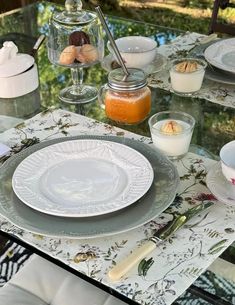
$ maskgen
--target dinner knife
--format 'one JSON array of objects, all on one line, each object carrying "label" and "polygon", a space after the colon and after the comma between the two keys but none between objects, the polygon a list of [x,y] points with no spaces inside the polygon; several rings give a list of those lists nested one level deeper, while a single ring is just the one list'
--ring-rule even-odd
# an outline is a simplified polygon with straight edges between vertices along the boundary
[{"label": "dinner knife", "polygon": [[188,52],[191,56],[193,52],[192,52],[194,49],[200,47],[198,46],[202,46],[204,48],[206,47],[203,45],[206,45],[213,41],[217,39],[218,37],[216,33],[213,33],[209,35],[202,38],[199,42],[195,43],[195,45],[190,49],[186,51]]},{"label": "dinner knife", "polygon": [[108,274],[109,278],[113,281],[118,281],[122,277],[129,271],[139,262],[152,252],[157,246],[160,243],[171,237],[174,233],[188,221],[197,214],[203,211],[213,205],[213,202],[207,202],[198,205],[190,209],[184,213],[178,215],[164,227],[156,232],[150,239],[141,246],[133,251],[130,255],[118,263],[110,270]]}]

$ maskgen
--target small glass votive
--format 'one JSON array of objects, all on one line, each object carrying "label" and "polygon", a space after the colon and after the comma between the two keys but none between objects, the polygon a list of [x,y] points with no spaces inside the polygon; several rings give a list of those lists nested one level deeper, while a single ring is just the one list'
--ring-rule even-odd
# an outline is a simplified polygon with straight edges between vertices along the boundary
[{"label": "small glass votive", "polygon": [[172,65],[170,71],[171,84],[172,88],[176,94],[185,95],[189,96],[196,92],[200,90],[203,80],[205,74],[205,70],[207,63],[203,60],[195,58],[183,58],[172,61]]},{"label": "small glass votive", "polygon": [[157,148],[171,159],[179,159],[183,157],[188,151],[195,123],[195,119],[190,115],[186,113],[182,112],[167,111],[163,111],[155,114],[148,120],[149,124],[152,140],[156,148]]}]

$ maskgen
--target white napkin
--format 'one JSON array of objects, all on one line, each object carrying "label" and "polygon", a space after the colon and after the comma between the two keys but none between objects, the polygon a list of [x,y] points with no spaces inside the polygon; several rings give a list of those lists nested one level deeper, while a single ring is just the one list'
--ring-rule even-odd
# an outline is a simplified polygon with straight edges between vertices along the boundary
[{"label": "white napkin", "polygon": [[0,157],[1,157],[10,153],[11,148],[6,145],[2,143],[0,143]]}]

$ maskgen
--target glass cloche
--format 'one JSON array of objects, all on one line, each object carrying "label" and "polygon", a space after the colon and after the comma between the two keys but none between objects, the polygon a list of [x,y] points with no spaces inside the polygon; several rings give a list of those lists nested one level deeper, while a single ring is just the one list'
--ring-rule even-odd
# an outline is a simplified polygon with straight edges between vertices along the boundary
[{"label": "glass cloche", "polygon": [[86,11],[82,10],[82,4],[81,0],[65,0],[65,10],[61,12],[55,11],[53,13],[49,27],[48,48],[48,56],[50,61],[54,64],[61,66],[70,68],[71,70],[73,85],[62,90],[59,95],[60,99],[65,102],[75,104],[80,103],[87,103],[97,98],[97,90],[95,87],[83,84],[83,68],[86,68],[96,64],[102,60],[104,55],[104,43],[102,35],[102,29],[96,13]]}]

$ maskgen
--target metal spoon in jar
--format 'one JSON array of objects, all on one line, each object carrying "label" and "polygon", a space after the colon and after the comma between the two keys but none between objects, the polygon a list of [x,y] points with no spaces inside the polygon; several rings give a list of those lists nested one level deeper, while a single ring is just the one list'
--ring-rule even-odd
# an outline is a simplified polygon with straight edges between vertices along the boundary
[{"label": "metal spoon in jar", "polygon": [[100,20],[104,28],[109,40],[112,47],[114,51],[118,61],[122,68],[126,76],[126,77],[130,75],[122,58],[117,46],[113,37],[111,33],[105,20],[104,16],[100,7],[98,5],[95,9]]},{"label": "metal spoon in jar", "polygon": [[31,56],[35,58],[37,52],[40,47],[44,41],[45,39],[45,35],[41,34],[43,35],[40,35],[33,47],[33,48],[30,53]]}]

